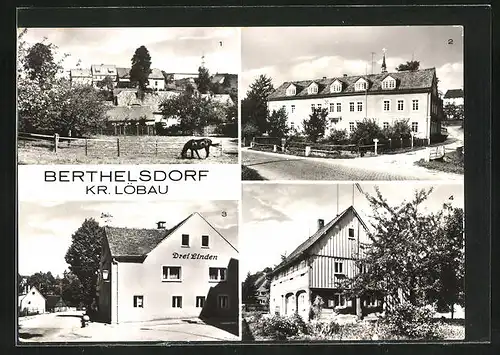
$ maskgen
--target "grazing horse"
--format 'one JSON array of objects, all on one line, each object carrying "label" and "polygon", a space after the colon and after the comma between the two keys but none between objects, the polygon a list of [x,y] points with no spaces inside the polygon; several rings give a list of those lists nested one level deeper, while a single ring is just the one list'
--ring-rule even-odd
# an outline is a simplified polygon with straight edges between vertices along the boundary
[{"label": "grazing horse", "polygon": [[183,158],[187,158],[187,151],[190,150],[191,152],[191,158],[193,158],[193,152],[195,152],[199,159],[202,159],[197,151],[205,148],[206,154],[205,160],[209,155],[209,152],[210,146],[218,146],[221,144],[219,143],[213,143],[212,140],[205,138],[202,139],[190,139],[184,146],[181,153],[181,157]]}]

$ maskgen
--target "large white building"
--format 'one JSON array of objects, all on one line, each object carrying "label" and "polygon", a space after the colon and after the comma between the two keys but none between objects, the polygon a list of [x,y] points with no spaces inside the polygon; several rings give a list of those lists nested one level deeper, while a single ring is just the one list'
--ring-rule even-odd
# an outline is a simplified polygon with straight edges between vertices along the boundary
[{"label": "large white building", "polygon": [[308,119],[313,108],[328,108],[328,129],[344,129],[350,132],[354,130],[357,122],[361,121],[365,118],[375,119],[382,128],[390,125],[399,120],[407,120],[416,137],[428,139],[441,132],[441,122],[443,118],[442,101],[438,96],[436,70],[432,68],[413,71],[387,72],[384,59],[381,74],[375,74],[333,77],[314,80],[286,81],[268,96],[268,108],[270,112],[284,108],[288,116],[290,126],[301,131],[303,119]]}]

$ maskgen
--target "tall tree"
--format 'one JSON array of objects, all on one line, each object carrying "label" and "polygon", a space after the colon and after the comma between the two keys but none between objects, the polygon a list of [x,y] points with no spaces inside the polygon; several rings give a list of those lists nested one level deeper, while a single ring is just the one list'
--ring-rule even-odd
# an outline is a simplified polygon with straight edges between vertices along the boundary
[{"label": "tall tree", "polygon": [[266,132],[268,128],[267,115],[268,117],[267,101],[268,97],[274,90],[272,79],[264,75],[260,75],[250,86],[246,98],[242,100],[241,107],[241,116],[242,130],[248,124],[257,127],[259,133],[262,134]]},{"label": "tall tree", "polygon": [[286,111],[284,108],[280,108],[278,111],[274,110],[269,117],[268,128],[268,132],[271,137],[275,137],[280,138],[286,137],[290,129],[288,125],[288,119]]},{"label": "tall tree", "polygon": [[[384,295],[389,308],[406,302],[419,307],[439,301],[439,298],[446,298],[445,303],[450,303],[460,299],[460,289],[456,280],[461,280],[463,260],[463,231],[460,227],[463,223],[463,210],[455,209],[448,213],[445,208],[439,213],[425,212],[422,205],[433,190],[416,190],[413,199],[394,206],[389,204],[377,188],[375,197],[365,194],[373,210],[373,232],[370,236],[371,244],[360,246],[364,256],[358,262],[360,273],[352,279],[345,281],[350,289],[349,296],[362,297],[374,292]],[[450,270],[454,280],[450,283],[449,274]]]},{"label": "tall tree", "polygon": [[211,84],[210,75],[208,69],[202,66],[201,65],[198,69],[198,76],[195,80],[195,82],[197,86],[198,91],[203,94],[209,93],[209,92],[211,88]]},{"label": "tall tree", "polygon": [[145,90],[148,84],[148,79],[151,72],[151,57],[148,50],[145,46],[141,46],[137,48],[131,60],[132,64],[130,72],[130,79],[131,83],[137,85],[141,91]]},{"label": "tall tree", "polygon": [[32,275],[27,278],[27,283],[29,287],[36,287],[43,295],[58,294],[59,289],[55,278],[50,271],[46,273],[44,272],[38,272]]},{"label": "tall tree", "polygon": [[61,286],[61,295],[66,304],[71,307],[79,307],[84,306],[83,292],[83,288],[81,282],[75,274],[70,271],[64,271],[63,276],[60,282]]},{"label": "tall tree", "polygon": [[74,273],[78,278],[82,287],[82,300],[87,309],[91,309],[97,298],[96,290],[97,284],[99,265],[101,254],[101,245],[104,234],[104,229],[92,218],[85,220],[75,233],[72,236],[72,242],[66,254],[65,259],[69,266],[70,271]]},{"label": "tall tree", "polygon": [[255,304],[257,299],[256,297],[257,293],[257,289],[256,289],[254,281],[255,281],[253,275],[251,275],[249,271],[242,286],[242,302],[246,304]]},{"label": "tall tree", "polygon": [[413,61],[408,61],[405,63],[400,64],[396,69],[398,71],[415,71],[419,69],[420,63],[419,61],[411,60]]},{"label": "tall tree", "polygon": [[328,109],[325,108],[321,109],[315,108],[311,114],[310,113],[309,119],[303,120],[303,128],[304,132],[309,139],[313,142],[317,142],[318,139],[323,137],[325,133],[327,123]]},{"label": "tall tree", "polygon": [[60,65],[54,62],[54,56],[52,50],[53,49],[51,44],[37,43],[28,49],[24,63],[24,68],[26,69],[29,79],[38,83],[43,87],[54,80]]}]

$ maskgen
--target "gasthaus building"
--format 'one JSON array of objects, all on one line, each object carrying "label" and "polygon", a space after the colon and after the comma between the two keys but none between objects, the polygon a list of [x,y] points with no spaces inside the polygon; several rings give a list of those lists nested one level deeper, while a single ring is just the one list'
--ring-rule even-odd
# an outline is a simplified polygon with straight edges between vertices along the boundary
[{"label": "gasthaus building", "polygon": [[364,314],[378,310],[382,306],[382,302],[373,296],[362,299],[346,299],[342,293],[338,282],[346,278],[354,277],[359,271],[355,261],[363,255],[363,248],[370,243],[367,227],[352,205],[325,225],[323,220],[318,220],[318,230],[310,237],[295,249],[287,258],[272,271],[272,278],[270,288],[270,312],[274,314],[289,315],[297,313],[305,320],[309,320],[312,304],[318,295],[322,298],[324,303],[322,312],[322,316],[330,316],[333,312],[355,314],[358,306]]},{"label": "gasthaus building", "polygon": [[381,73],[374,74],[333,77],[314,80],[290,81],[285,82],[268,96],[268,108],[271,113],[275,110],[284,109],[287,114],[289,127],[301,130],[303,120],[308,118],[314,108],[328,109],[327,124],[327,133],[331,130],[345,130],[350,133],[355,130],[356,124],[366,118],[374,119],[381,128],[386,128],[398,121],[406,120],[417,138],[426,139],[430,141],[441,134],[441,121],[444,120],[443,101],[438,95],[436,69],[432,68],[411,71],[387,72],[384,55]]},{"label": "gasthaus building", "polygon": [[167,229],[162,225],[166,222],[158,222],[158,227],[154,229],[140,229],[105,227],[105,237],[103,241],[98,284],[98,300],[99,313],[104,322],[115,323],[142,321],[160,319],[197,317],[209,319],[218,319],[237,322],[239,314],[238,275],[238,250],[226,239],[199,213],[193,213],[171,229]]}]

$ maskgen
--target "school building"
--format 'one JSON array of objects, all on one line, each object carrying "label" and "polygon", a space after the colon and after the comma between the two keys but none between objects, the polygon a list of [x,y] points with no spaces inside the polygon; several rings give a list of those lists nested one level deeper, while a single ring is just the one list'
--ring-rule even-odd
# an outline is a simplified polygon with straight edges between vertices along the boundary
[{"label": "school building", "polygon": [[99,312],[102,319],[110,323],[116,323],[175,318],[188,318],[197,317],[211,319],[225,319],[237,322],[239,313],[238,274],[238,252],[235,246],[222,235],[199,213],[193,213],[172,228],[166,229],[163,222],[159,222],[156,229],[141,229],[106,227],[103,241],[98,284]]},{"label": "school building", "polygon": [[312,307],[317,295],[323,300],[322,316],[328,316],[334,312],[356,314],[358,308],[365,314],[379,309],[382,305],[382,301],[373,295],[360,299],[348,299],[343,295],[342,280],[354,277],[359,271],[356,261],[364,255],[363,251],[370,242],[367,227],[352,205],[325,225],[324,220],[318,220],[318,228],[316,232],[299,246],[280,264],[273,270],[270,288],[270,313],[290,316],[296,312],[306,321],[310,319]]},{"label": "school building", "polygon": [[290,128],[300,131],[303,129],[302,121],[310,117],[313,108],[328,109],[326,137],[331,130],[345,130],[349,132],[354,131],[356,124],[365,118],[374,119],[381,128],[385,128],[397,121],[406,120],[417,138],[430,140],[434,137],[438,137],[441,133],[441,122],[444,118],[443,107],[443,102],[438,93],[437,85],[438,81],[435,68],[411,71],[387,72],[384,55],[381,73],[373,74],[335,77],[331,78],[323,77],[322,79],[285,82],[268,96],[268,108],[270,112],[284,108],[287,114]]}]

